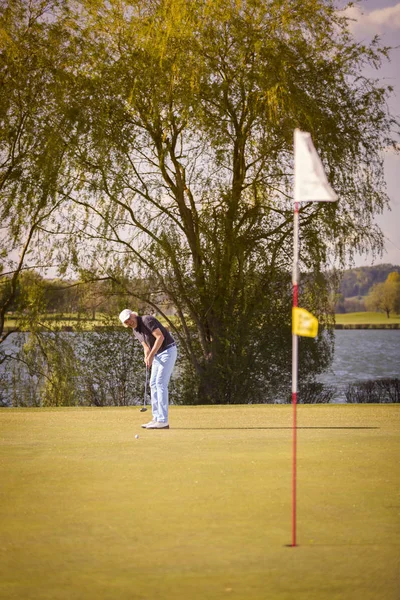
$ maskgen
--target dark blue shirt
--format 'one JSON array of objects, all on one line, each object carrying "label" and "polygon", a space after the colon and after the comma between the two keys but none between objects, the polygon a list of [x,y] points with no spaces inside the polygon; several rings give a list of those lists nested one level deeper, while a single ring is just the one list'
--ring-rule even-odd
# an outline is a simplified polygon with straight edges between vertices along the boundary
[{"label": "dark blue shirt", "polygon": [[158,351],[159,353],[166,349],[170,345],[176,343],[173,337],[169,332],[154,316],[144,315],[143,317],[137,316],[137,327],[133,329],[133,333],[136,339],[138,339],[141,343],[144,342],[151,350],[156,340],[155,336],[151,333],[156,329],[160,329],[160,330],[164,337],[162,345]]}]

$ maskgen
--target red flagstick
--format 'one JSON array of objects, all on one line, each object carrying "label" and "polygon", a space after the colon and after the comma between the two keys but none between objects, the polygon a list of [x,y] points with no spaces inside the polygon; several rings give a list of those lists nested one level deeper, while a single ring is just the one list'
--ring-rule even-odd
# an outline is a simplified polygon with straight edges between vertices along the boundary
[{"label": "red flagstick", "polygon": [[296,510],[297,478],[297,424],[296,422],[297,418],[296,414],[297,400],[297,394],[292,392],[293,416],[293,455],[292,478],[292,547],[296,547]]},{"label": "red flagstick", "polygon": [[[292,336],[292,394],[293,416],[293,447],[292,470],[292,547],[296,547],[296,532],[297,524],[296,520],[297,506],[297,390],[298,368],[298,336],[293,333]],[[294,218],[294,251],[293,274],[292,282],[293,284],[293,308],[298,307],[298,257],[299,251],[298,247],[299,243],[299,204],[295,201]]]},{"label": "red flagstick", "polygon": [[[298,291],[299,275],[298,271],[299,251],[299,202],[332,202],[339,199],[330,186],[321,161],[312,142],[310,134],[296,129],[294,133],[294,247],[293,274],[293,307],[298,308]],[[298,354],[298,335],[292,333],[292,393],[293,415],[293,451],[292,502],[292,546],[296,546],[296,519],[297,451],[297,417],[296,413],[297,405]]]}]

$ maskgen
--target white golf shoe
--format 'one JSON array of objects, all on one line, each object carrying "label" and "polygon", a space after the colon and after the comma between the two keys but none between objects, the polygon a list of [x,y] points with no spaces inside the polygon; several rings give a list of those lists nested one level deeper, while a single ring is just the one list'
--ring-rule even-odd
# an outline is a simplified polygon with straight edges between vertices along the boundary
[{"label": "white golf shoe", "polygon": [[157,423],[155,420],[153,420],[145,424],[142,424],[141,427],[143,428],[149,428],[149,426],[152,426]]},{"label": "white golf shoe", "polygon": [[148,424],[146,428],[149,429],[169,429],[169,425],[168,422],[151,422],[153,423]]}]

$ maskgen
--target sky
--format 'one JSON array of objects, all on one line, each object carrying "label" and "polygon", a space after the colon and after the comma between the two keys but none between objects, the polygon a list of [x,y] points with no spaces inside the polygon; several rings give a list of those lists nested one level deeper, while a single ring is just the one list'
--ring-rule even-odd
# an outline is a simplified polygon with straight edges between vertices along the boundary
[{"label": "sky", "polygon": [[[352,31],[358,41],[368,42],[376,33],[380,36],[382,45],[393,46],[390,63],[384,63],[379,71],[375,71],[373,75],[387,84],[393,86],[394,91],[388,104],[393,115],[400,119],[400,3],[393,0],[362,0],[349,10],[349,15],[356,20],[352,26]],[[400,154],[396,154],[392,151],[385,154],[385,177],[391,210],[387,210],[381,215],[375,218],[385,237],[385,251],[382,257],[373,260],[372,256],[356,257],[355,266],[365,266],[376,264],[390,263],[394,265],[400,265]]]}]

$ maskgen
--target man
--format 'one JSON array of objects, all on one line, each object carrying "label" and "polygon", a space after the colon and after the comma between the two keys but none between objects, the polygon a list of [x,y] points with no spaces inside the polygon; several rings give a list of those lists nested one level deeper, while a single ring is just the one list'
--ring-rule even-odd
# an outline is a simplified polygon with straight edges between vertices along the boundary
[{"label": "man", "polygon": [[168,416],[168,385],[177,357],[177,347],[174,339],[167,329],[154,317],[146,315],[141,317],[135,312],[125,308],[120,314],[119,318],[125,327],[132,327],[134,336],[141,342],[144,349],[144,358],[147,370],[151,368],[150,386],[151,390],[152,421],[141,426],[147,429],[169,429]]}]

